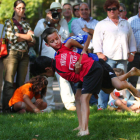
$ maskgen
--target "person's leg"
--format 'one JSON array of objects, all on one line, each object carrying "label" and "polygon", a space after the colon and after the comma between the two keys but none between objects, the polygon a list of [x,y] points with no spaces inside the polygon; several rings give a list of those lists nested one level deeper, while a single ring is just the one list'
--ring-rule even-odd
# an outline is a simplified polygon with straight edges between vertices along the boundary
[{"label": "person's leg", "polygon": [[52,88],[54,77],[49,77],[47,78],[48,82],[46,93],[47,94],[43,97],[44,101],[47,103],[47,108],[44,109],[43,112],[48,112],[52,110],[53,109],[55,109],[54,95],[53,92],[53,86]]},{"label": "person's leg", "polygon": [[97,100],[93,94],[90,99],[89,103],[92,107],[92,105],[96,105],[98,102],[98,98]]},{"label": "person's leg", "polygon": [[[132,68],[133,67],[137,67],[135,68],[140,69],[140,54],[138,54],[136,53],[133,61],[132,62],[128,62],[127,72],[128,70],[129,72]],[[130,77],[128,78],[128,82],[129,82],[135,87],[136,87],[138,79],[138,76],[132,76],[134,77]]]},{"label": "person's leg", "polygon": [[8,103],[14,92],[13,82],[16,71],[17,71],[18,59],[17,55],[17,51],[14,50],[10,50],[9,55],[5,58],[3,60],[4,67],[5,73],[4,80],[5,80],[4,84],[3,93],[2,103],[3,105],[3,111],[7,110],[9,108]]},{"label": "person's leg", "polygon": [[60,89],[60,93],[62,101],[63,102],[66,109],[68,110],[72,110],[72,111],[76,110],[76,108],[74,104],[75,101],[74,94],[71,87],[69,82],[56,73],[55,73],[57,78]]},{"label": "person's leg", "polygon": [[140,97],[140,93],[136,88],[126,81],[120,81],[118,77],[115,77],[111,79],[112,83],[112,84],[114,87],[115,88],[118,90],[121,90],[126,88],[130,90],[133,94],[134,96],[139,97]]},{"label": "person's leg", "polygon": [[27,72],[29,60],[29,56],[27,52],[23,53],[24,52],[18,52],[18,57],[19,61],[17,71],[17,80],[16,81],[17,87],[19,87],[23,85],[25,81],[25,79]]},{"label": "person's leg", "polygon": [[2,105],[2,95],[1,92],[2,94],[2,90],[3,76],[3,62],[0,58],[0,108]]},{"label": "person's leg", "polygon": [[118,99],[115,101],[115,105],[119,107],[119,108],[127,111],[131,111],[131,110],[128,106],[127,108],[127,104],[125,104],[119,99]]},{"label": "person's leg", "polygon": [[93,94],[82,94],[80,98],[81,105],[81,109],[82,121],[82,129],[81,127],[79,134],[78,132],[78,136],[82,136],[90,134],[89,133],[88,124],[90,111],[89,106],[89,101],[92,95]]},{"label": "person's leg", "polygon": [[75,98],[76,110],[79,124],[79,126],[73,130],[80,130],[82,127],[82,121],[81,108],[81,104],[80,100],[81,94],[81,89],[77,89],[76,91]]},{"label": "person's leg", "polygon": [[120,76],[117,77],[122,81],[123,81],[130,77],[135,76],[140,76],[140,70],[135,67],[132,67],[131,70],[124,74]]},{"label": "person's leg", "polygon": [[[103,109],[107,108],[107,106],[109,98],[109,94],[106,93],[102,90],[101,90],[98,95],[98,109],[101,109],[99,108]],[[117,62],[113,60],[108,58],[106,62],[108,64],[113,68],[117,67],[116,66],[116,64]]]},{"label": "person's leg", "polygon": [[98,109],[101,109],[99,108],[103,109],[107,108],[107,104],[109,99],[109,94],[106,93],[102,90],[101,89],[98,95]]}]

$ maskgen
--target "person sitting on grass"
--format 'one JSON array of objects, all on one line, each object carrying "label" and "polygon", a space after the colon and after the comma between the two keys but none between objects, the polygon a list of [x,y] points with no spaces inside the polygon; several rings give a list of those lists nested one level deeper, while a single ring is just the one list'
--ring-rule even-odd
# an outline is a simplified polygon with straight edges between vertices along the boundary
[{"label": "person sitting on grass", "polygon": [[[140,103],[139,99],[138,101],[136,101],[137,99],[132,102],[132,99],[130,102],[128,98],[127,100],[126,91],[128,89],[124,89],[119,91],[115,89],[114,88],[113,93],[112,91],[109,97],[109,100],[108,105],[118,111],[124,111],[124,110],[128,111],[132,111],[138,113],[139,113]],[[114,69],[116,75],[119,76],[120,76],[124,74],[124,70],[119,68],[113,68],[113,71]]]},{"label": "person sitting on grass", "polygon": [[[16,89],[14,93],[9,102],[9,105],[11,112],[15,112],[24,113],[27,111],[28,112],[41,113],[41,110],[45,109],[47,107],[47,103],[45,102],[41,99],[46,93],[46,87],[48,83],[47,78],[46,80],[45,76],[38,76],[31,78],[27,83]],[[31,99],[33,98],[34,96],[36,99],[35,103],[32,103]]]},{"label": "person sitting on grass", "polygon": [[[92,94],[96,95],[97,94],[98,94],[101,88],[107,93],[111,93],[114,89],[115,88],[119,90],[126,88],[128,88],[135,96],[140,97],[140,95],[139,91],[126,81],[125,80],[129,77],[135,75],[140,75],[140,70],[133,68],[127,73],[121,76],[117,77],[116,76],[112,68],[101,59],[98,60],[100,61],[95,61],[90,57],[86,54],[86,50],[88,47],[89,43],[87,41],[84,46],[84,47],[76,41],[72,39],[70,39],[64,44],[61,43],[61,41],[60,37],[57,32],[54,28],[47,28],[43,33],[43,37],[47,45],[52,47],[53,48],[57,51],[57,55],[55,56],[55,60],[48,57],[42,56],[38,57],[32,65],[31,63],[31,68],[30,72],[34,75],[42,74],[48,77],[54,76],[55,71],[63,77],[63,78],[76,83],[77,82],[81,81],[83,83],[79,86],[82,88],[82,95],[80,91],[77,96],[77,92],[76,94],[78,101],[78,103],[76,99],[76,108],[78,117],[79,125],[77,129],[80,130],[78,134],[78,136],[82,136],[87,135],[89,134],[88,125],[90,111],[89,108],[89,100]],[[72,46],[76,46],[84,49],[81,53],[81,55],[72,51]],[[74,66],[77,65],[76,67]]]}]

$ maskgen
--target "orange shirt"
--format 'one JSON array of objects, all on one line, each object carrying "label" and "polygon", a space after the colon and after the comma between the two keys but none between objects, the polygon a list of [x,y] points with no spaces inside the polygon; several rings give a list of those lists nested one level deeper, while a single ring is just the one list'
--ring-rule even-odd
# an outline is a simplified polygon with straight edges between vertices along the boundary
[{"label": "orange shirt", "polygon": [[29,89],[32,89],[32,85],[34,84],[31,83],[27,83],[18,88],[16,90],[11,98],[9,102],[9,106],[11,106],[18,102],[25,102],[23,100],[23,96],[24,94],[29,95],[27,96],[31,99],[35,96],[36,99],[40,98],[40,94],[35,95],[32,90],[30,91]]}]

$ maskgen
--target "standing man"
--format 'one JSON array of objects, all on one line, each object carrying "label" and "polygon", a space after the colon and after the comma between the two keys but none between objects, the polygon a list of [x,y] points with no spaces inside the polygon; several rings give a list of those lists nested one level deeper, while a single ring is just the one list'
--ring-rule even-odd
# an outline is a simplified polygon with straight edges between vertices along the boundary
[{"label": "standing man", "polygon": [[[134,35],[132,29],[130,25],[126,20],[121,18],[118,16],[119,12],[119,8],[120,6],[118,0],[106,0],[105,5],[104,3],[104,8],[107,13],[107,15],[108,17],[101,21],[96,25],[94,34],[93,39],[94,52],[97,53],[98,57],[102,59],[107,63],[113,68],[120,68],[124,70],[126,73],[127,67],[127,59],[129,62],[133,61],[135,52],[136,52],[136,45]],[[98,103],[98,108],[99,110],[107,107],[107,106],[109,95],[105,93],[101,90],[99,94]]]},{"label": "standing man", "polygon": [[[61,18],[62,11],[61,4],[57,2],[52,2],[50,6],[50,9],[48,9],[44,12],[46,12],[46,16],[45,20],[44,18],[39,20],[34,30],[34,32],[35,36],[39,37],[40,45],[42,44],[41,55],[42,56],[47,56],[51,58],[54,58],[55,50],[50,47],[46,46],[44,41],[45,40],[41,40],[41,35],[45,29],[49,27],[53,27],[57,29],[59,34],[61,37],[62,41],[69,37],[69,31],[68,26],[66,20]],[[75,111],[76,109],[74,102],[75,102],[74,94],[71,87],[70,83],[66,80],[56,73],[56,75],[60,89],[60,93],[62,101],[64,104],[64,105],[67,110]],[[54,78],[55,77],[48,77],[47,93],[45,97],[45,101],[46,101],[48,105],[47,108],[42,111],[46,112],[50,112],[53,109],[55,109],[55,105],[53,91],[52,86]],[[42,41],[42,43],[40,42]]]},{"label": "standing man", "polygon": [[[128,21],[129,22],[131,26],[135,37],[136,43],[137,51],[134,56],[134,60],[133,61],[128,63],[128,67],[127,71],[131,69],[132,67],[136,67],[136,68],[140,69],[140,3],[139,1],[138,8],[138,14],[134,16],[129,18]],[[138,79],[138,76],[134,76],[130,78],[128,78],[128,80],[134,87],[136,87]]]},{"label": "standing man", "polygon": [[[90,11],[89,7],[87,3],[82,3],[80,4],[80,8],[79,15],[80,13],[80,18],[74,20],[71,25],[71,29],[75,36],[76,35],[90,35],[92,39],[92,37],[94,32],[95,27],[98,22],[97,20],[92,18],[91,16],[90,18]],[[92,46],[92,42],[90,42],[89,48],[92,48],[93,44]]]},{"label": "standing man", "polygon": [[67,21],[69,29],[70,35],[71,36],[73,36],[74,35],[71,30],[71,25],[72,21],[76,19],[75,17],[72,17],[72,13],[73,13],[72,9],[72,5],[69,3],[65,3],[63,6],[64,11],[63,14],[65,20]]},{"label": "standing man", "polygon": [[122,3],[120,3],[119,14],[119,16],[123,19],[129,20],[128,19],[126,16],[127,13],[125,5]]}]

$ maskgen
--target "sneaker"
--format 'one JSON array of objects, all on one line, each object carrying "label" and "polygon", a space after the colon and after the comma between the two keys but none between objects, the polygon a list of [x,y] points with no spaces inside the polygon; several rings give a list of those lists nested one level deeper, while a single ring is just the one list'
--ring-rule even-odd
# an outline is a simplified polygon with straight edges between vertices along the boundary
[{"label": "sneaker", "polygon": [[41,110],[42,113],[45,112],[49,113],[53,111],[52,110],[51,108],[47,108],[43,110]]},{"label": "sneaker", "polygon": [[103,108],[98,108],[98,110],[103,110]]}]

